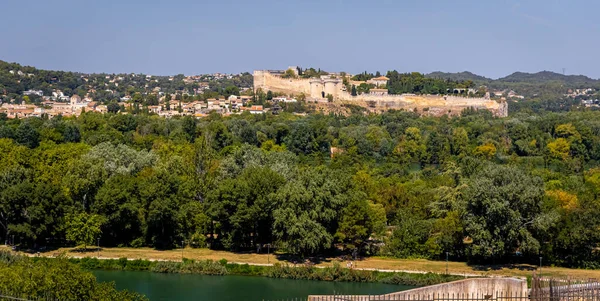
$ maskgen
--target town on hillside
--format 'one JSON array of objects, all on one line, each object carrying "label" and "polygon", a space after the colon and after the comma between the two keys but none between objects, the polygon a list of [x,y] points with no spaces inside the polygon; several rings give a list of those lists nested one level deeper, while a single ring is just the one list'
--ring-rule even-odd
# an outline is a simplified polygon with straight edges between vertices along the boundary
[{"label": "town on hillside", "polygon": [[[186,76],[159,76],[139,74],[88,74],[43,70],[0,61],[0,114],[5,114],[7,118],[77,116],[84,112],[113,113],[119,112],[128,114],[147,113],[164,117],[185,116],[203,117],[211,113],[226,115],[248,112],[252,114],[277,113],[284,111],[303,113],[310,111],[332,112],[331,108],[343,113],[345,108],[354,106],[366,113],[381,113],[391,109],[412,111],[429,115],[455,115],[467,108],[488,110],[498,116],[508,115],[507,102],[516,103],[540,98],[536,89],[525,89],[521,92],[515,91],[520,87],[501,82],[465,78],[451,79],[441,74],[429,75],[391,71],[386,74],[365,72],[356,74],[341,72],[328,72],[318,69],[293,66],[283,70],[258,70],[251,73],[228,74],[220,73]],[[580,83],[562,91],[558,96],[587,107],[598,107],[598,85],[582,88]]]}]

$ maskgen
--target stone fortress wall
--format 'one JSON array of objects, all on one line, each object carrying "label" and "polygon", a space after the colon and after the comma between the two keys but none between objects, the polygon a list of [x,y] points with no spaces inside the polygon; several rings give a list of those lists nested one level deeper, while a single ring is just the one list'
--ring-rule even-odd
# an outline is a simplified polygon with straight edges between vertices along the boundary
[{"label": "stone fortress wall", "polygon": [[381,95],[367,94],[353,96],[346,90],[341,78],[333,78],[327,77],[306,79],[288,78],[283,78],[268,71],[254,71],[254,90],[259,89],[292,95],[304,94],[308,100],[317,101],[325,101],[328,94],[333,96],[334,102],[344,104],[354,104],[368,108],[372,112],[382,112],[392,109],[414,110],[431,115],[442,115],[447,114],[454,115],[459,114],[466,108],[484,109],[493,112],[496,116],[505,117],[509,114],[506,102],[499,102],[485,98],[434,95],[392,94]]}]

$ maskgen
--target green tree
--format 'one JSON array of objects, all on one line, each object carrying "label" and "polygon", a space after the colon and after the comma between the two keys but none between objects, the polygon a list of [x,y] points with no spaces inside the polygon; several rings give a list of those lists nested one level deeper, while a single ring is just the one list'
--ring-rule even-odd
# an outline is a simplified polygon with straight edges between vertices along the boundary
[{"label": "green tree", "polygon": [[333,176],[332,172],[324,170],[310,170],[304,172],[296,179],[287,183],[272,197],[272,201],[277,202],[277,207],[273,213],[274,218],[273,231],[274,236],[284,249],[294,254],[303,255],[312,255],[322,250],[330,248],[334,240],[333,235],[342,209],[346,207],[349,202],[349,181],[339,176]]},{"label": "green tree", "polygon": [[410,127],[406,129],[404,134],[401,140],[394,150],[394,154],[403,162],[408,162],[413,161],[420,162],[425,154],[426,150],[426,146],[423,142],[420,129],[414,127]]},{"label": "green tree", "polygon": [[15,135],[15,140],[20,144],[26,146],[30,148],[36,148],[39,144],[39,134],[36,128],[35,128],[30,124],[29,120],[22,122],[17,128]]},{"label": "green tree", "polygon": [[466,155],[468,151],[469,138],[466,130],[462,127],[458,127],[453,130],[452,137],[452,142],[451,146],[452,154],[457,155]]},{"label": "green tree", "polygon": [[540,249],[539,233],[548,230],[556,220],[556,216],[551,212],[547,212],[542,209],[542,202],[544,198],[544,185],[540,178],[527,175],[517,168],[488,164],[473,176],[464,191],[464,213],[463,217],[466,233],[473,241],[469,248],[470,253],[474,256],[487,259],[498,258],[511,254],[518,250],[527,254],[537,254]]},{"label": "green tree", "polygon": [[107,104],[107,111],[111,113],[118,113],[120,110],[121,109],[118,103],[114,102],[109,102],[111,103]]},{"label": "green tree", "polygon": [[196,130],[197,125],[196,123],[196,119],[190,116],[186,116],[183,118],[182,125],[182,129],[188,139],[192,144],[196,138]]},{"label": "green tree", "polygon": [[86,250],[88,245],[93,245],[95,241],[99,238],[102,232],[101,227],[104,222],[104,218],[96,214],[80,213],[70,215],[67,219],[67,223],[66,238],[71,241],[75,242],[76,244],[84,246],[83,250]]}]

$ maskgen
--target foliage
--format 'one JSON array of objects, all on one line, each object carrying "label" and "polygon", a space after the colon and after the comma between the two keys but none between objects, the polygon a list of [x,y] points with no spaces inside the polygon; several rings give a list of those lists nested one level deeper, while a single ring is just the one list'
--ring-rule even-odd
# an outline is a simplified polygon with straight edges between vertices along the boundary
[{"label": "foliage", "polygon": [[[27,258],[22,258],[13,261],[0,260],[0,274],[4,275],[0,279],[0,291],[11,294],[12,296],[33,299],[37,298],[63,300],[125,300],[147,300],[143,296],[125,291],[117,291],[112,283],[98,283],[91,273],[82,271],[79,266],[71,263],[64,258],[45,260],[35,260]],[[0,258],[9,257],[5,255]]]},{"label": "foliage", "polygon": [[[81,244],[95,245],[98,236],[102,247],[130,246],[169,249],[184,244],[192,247],[263,253],[268,249],[293,256],[379,255],[442,259],[447,251],[454,260],[537,262],[540,252],[551,264],[582,267],[597,267],[600,218],[600,171],[600,112],[586,111],[555,113],[514,112],[509,118],[496,118],[485,112],[466,110],[458,117],[427,117],[404,111],[392,111],[377,115],[361,112],[348,116],[313,114],[303,117],[283,112],[278,115],[209,116],[199,119],[174,117],[167,119],[149,115],[84,113],[80,117],[12,119],[0,119],[0,237],[6,244],[33,249]],[[101,234],[81,235],[86,239],[73,239],[71,231],[84,228],[70,225],[91,216],[102,217]],[[114,261],[111,265],[134,268],[126,261]],[[253,268],[238,268],[245,273],[259,273]],[[38,133],[37,146],[28,139]]]},{"label": "foliage", "polygon": [[67,217],[66,227],[67,225],[66,236],[67,239],[74,242],[79,245],[84,245],[84,249],[86,249],[88,245],[92,245],[96,239],[98,239],[101,233],[101,226],[105,219],[101,216],[96,214],[78,213]]},{"label": "foliage", "polygon": [[390,94],[401,94],[405,93],[424,94],[453,94],[456,88],[470,88],[474,86],[474,84],[471,80],[459,81],[455,81],[447,79],[446,80],[442,79],[425,77],[423,74],[416,72],[403,74],[395,71],[389,71],[386,76],[389,80],[387,86]]}]

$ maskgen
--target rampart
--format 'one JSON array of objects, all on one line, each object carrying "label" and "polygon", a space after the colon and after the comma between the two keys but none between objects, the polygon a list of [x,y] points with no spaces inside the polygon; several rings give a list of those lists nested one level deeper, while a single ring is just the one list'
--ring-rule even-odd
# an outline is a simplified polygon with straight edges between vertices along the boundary
[{"label": "rampart", "polygon": [[254,89],[256,90],[261,89],[266,92],[270,90],[270,91],[279,93],[283,93],[291,95],[297,95],[303,93],[308,96],[310,95],[310,79],[288,79],[277,76],[272,74],[268,71],[261,71],[254,71],[253,75],[254,81]]},{"label": "rampart", "polygon": [[386,95],[363,94],[352,96],[341,83],[341,79],[308,79],[284,78],[266,71],[254,71],[254,90],[258,89],[291,95],[304,94],[308,100],[317,101],[325,101],[326,95],[331,94],[334,98],[334,102],[344,104],[350,104],[362,106],[375,113],[380,113],[391,109],[416,111],[423,114],[438,116],[447,114],[452,115],[460,114],[464,109],[469,108],[480,110],[490,110],[494,115],[505,118],[508,114],[507,103],[483,98],[453,96],[433,95],[390,94]]}]

